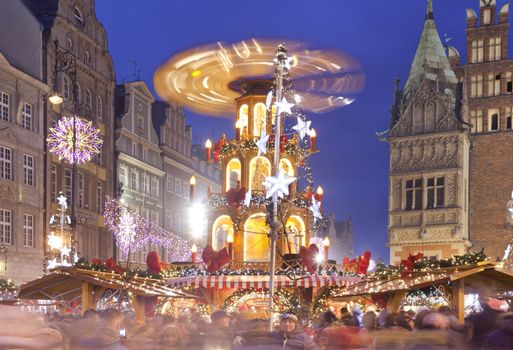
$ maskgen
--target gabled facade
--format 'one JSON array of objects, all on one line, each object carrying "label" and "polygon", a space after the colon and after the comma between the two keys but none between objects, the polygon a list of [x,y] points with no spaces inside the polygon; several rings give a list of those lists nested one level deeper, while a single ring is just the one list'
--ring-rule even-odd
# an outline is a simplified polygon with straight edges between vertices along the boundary
[{"label": "gabled facade", "polygon": [[[55,64],[55,56],[54,41],[58,40],[59,49],[63,51],[68,50],[76,57],[78,93],[78,108],[80,116],[93,121],[94,126],[100,129],[103,140],[101,153],[92,161],[78,167],[77,190],[76,235],[78,255],[91,259],[96,257],[104,259],[112,255],[113,247],[112,237],[104,227],[103,208],[105,195],[114,195],[114,174],[112,165],[114,161],[113,143],[114,121],[114,99],[115,77],[112,59],[108,50],[107,36],[104,27],[96,18],[94,0],[49,0],[45,1],[33,0],[24,0],[25,5],[32,11],[43,27],[42,56],[42,80],[51,87],[55,86],[52,72]],[[56,197],[61,190],[71,202],[71,167],[48,152],[46,162],[45,198],[46,202],[45,219],[46,224],[57,209]],[[47,128],[51,126],[64,115],[74,114],[71,79],[63,74],[58,74],[56,85],[64,96],[64,103],[56,107],[47,102]]]},{"label": "gabled facade", "polygon": [[[118,198],[123,205],[129,208],[135,213],[141,215],[159,226],[163,226],[164,214],[164,202],[163,198],[165,174],[163,170],[158,138],[153,126],[152,115],[152,105],[154,98],[144,82],[136,81],[117,86],[116,91],[116,129],[115,133],[117,182]],[[148,251],[157,247],[148,247],[143,251],[135,252],[130,258],[137,263],[145,263]],[[164,249],[159,247],[161,257],[163,255]]]},{"label": "gabled facade", "polygon": [[391,117],[391,124],[389,133],[390,155],[388,232],[391,263],[396,263],[410,254],[421,251],[424,255],[445,258],[457,254],[463,254],[470,245],[468,234],[468,224],[469,138],[467,129],[465,107],[459,103],[462,88],[450,64],[436,27],[431,0],[429,0],[422,34],[408,78],[402,91],[397,88]]}]

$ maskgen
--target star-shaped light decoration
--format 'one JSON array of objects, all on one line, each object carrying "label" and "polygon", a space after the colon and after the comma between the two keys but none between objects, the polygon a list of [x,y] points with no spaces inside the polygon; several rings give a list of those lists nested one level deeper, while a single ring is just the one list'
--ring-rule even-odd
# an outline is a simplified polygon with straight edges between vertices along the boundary
[{"label": "star-shaped light decoration", "polygon": [[246,193],[245,195],[244,204],[247,207],[249,207],[251,202],[252,196],[252,192],[251,187]]},{"label": "star-shaped light decoration", "polygon": [[266,109],[269,110],[272,102],[273,95],[273,91],[272,90],[267,94],[266,101]]},{"label": "star-shaped light decoration", "polygon": [[261,135],[259,140],[255,142],[258,148],[258,156],[263,155],[261,154],[266,154],[267,150],[267,144],[269,137],[269,135],[267,135],[265,129],[262,129]]},{"label": "star-shaped light decoration", "polygon": [[294,58],[292,57],[287,57],[284,64],[284,66],[289,72],[291,69],[291,64],[294,60]]},{"label": "star-shaped light decoration", "polygon": [[302,139],[307,135],[311,135],[312,129],[310,128],[311,122],[312,121],[305,121],[301,118],[297,116],[297,123],[296,125],[292,127],[292,129],[297,131],[300,137],[300,139]]},{"label": "star-shaped light decoration", "polygon": [[289,195],[289,185],[295,181],[297,177],[292,177],[288,176],[284,170],[281,169],[276,177],[266,177],[266,179],[263,183],[267,190],[266,198],[270,198],[276,193],[279,198],[282,198]]},{"label": "star-shaped light decoration", "polygon": [[315,197],[312,197],[312,204],[309,208],[309,209],[312,213],[314,218],[314,224],[318,219],[322,219],[322,215],[320,209],[320,207],[321,203],[316,200]]},{"label": "star-shaped light decoration", "polygon": [[70,255],[71,249],[69,248],[65,245],[64,247],[60,249],[61,255],[62,257],[67,256],[69,257]]},{"label": "star-shaped light decoration", "polygon": [[59,266],[59,263],[57,262],[57,258],[55,258],[49,261],[48,262],[48,269],[54,269]]},{"label": "star-shaped light decoration", "polygon": [[65,209],[67,209],[67,199],[61,192],[58,198],[57,196],[57,198],[58,204],[64,208]]},{"label": "star-shaped light decoration", "polygon": [[291,108],[295,105],[292,103],[287,102],[287,101],[284,96],[281,101],[276,103],[277,109],[277,114],[285,113],[290,114],[292,114]]}]

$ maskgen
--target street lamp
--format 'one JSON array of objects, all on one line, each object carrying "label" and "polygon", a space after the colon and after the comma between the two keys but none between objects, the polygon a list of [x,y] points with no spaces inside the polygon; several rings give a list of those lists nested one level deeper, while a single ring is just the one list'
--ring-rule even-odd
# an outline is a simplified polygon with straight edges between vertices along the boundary
[{"label": "street lamp", "polygon": [[77,182],[76,145],[76,118],[79,106],[78,107],[79,101],[77,79],[76,56],[68,50],[64,51],[59,50],[58,44],[58,40],[54,40],[55,50],[55,62],[53,70],[54,86],[54,91],[49,98],[50,103],[57,105],[62,104],[63,98],[58,89],[58,74],[63,73],[67,75],[71,81],[73,98],[72,106],[73,106],[73,144],[72,153],[73,151],[71,166],[72,164],[71,185],[71,252],[71,256],[75,256],[76,231],[76,204]]}]

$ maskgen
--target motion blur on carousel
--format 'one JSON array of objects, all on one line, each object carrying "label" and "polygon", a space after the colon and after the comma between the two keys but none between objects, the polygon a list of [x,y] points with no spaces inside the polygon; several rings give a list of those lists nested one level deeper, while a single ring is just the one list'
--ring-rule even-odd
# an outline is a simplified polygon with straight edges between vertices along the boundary
[{"label": "motion blur on carousel", "polygon": [[135,315],[130,312],[123,313],[116,309],[108,309],[101,311],[88,310],[81,316],[56,312],[49,314],[36,314],[25,312],[14,306],[0,306],[0,349],[19,349],[72,350],[95,349],[113,350],[132,349],[172,350],[185,349],[215,350],[226,349],[256,350],[273,349],[289,350],[310,349],[402,349],[406,350],[427,349],[511,349],[513,342],[513,313],[496,300],[485,296],[480,296],[478,305],[466,318],[464,323],[459,322],[449,306],[442,306],[436,309],[422,308],[392,312],[386,309],[380,310],[374,305],[366,306],[350,303],[337,310],[327,310],[312,318],[283,312],[276,319],[275,332],[267,331],[268,321],[265,314],[251,311],[231,314],[219,309],[208,315],[202,315],[196,311],[184,312],[177,317],[156,315],[143,324],[136,322]]}]

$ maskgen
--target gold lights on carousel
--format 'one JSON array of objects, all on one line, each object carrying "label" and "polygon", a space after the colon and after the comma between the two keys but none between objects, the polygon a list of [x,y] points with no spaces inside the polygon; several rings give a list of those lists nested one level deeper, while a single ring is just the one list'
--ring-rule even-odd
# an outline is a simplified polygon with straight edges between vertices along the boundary
[{"label": "gold lights on carousel", "polygon": [[207,162],[211,162],[211,155],[212,143],[210,139],[207,139],[205,143],[206,158]]},{"label": "gold lights on carousel", "polygon": [[191,248],[191,259],[193,264],[196,264],[197,262],[197,250],[198,252],[197,246],[193,243],[192,247]]},{"label": "gold lights on carousel", "polygon": [[314,128],[312,128],[310,134],[310,148],[312,151],[316,149],[316,132]]},{"label": "gold lights on carousel", "polygon": [[328,262],[329,252],[330,240],[328,236],[326,236],[323,241],[322,243],[323,247],[324,261],[326,263]]},{"label": "gold lights on carousel", "polygon": [[190,186],[190,201],[192,202],[194,199],[195,190],[196,182],[196,177],[193,175],[192,175],[189,182]]},{"label": "gold lights on carousel", "polygon": [[234,236],[233,232],[230,231],[227,235],[227,240],[226,240],[228,247],[228,251],[230,259],[233,259],[233,252]]}]

